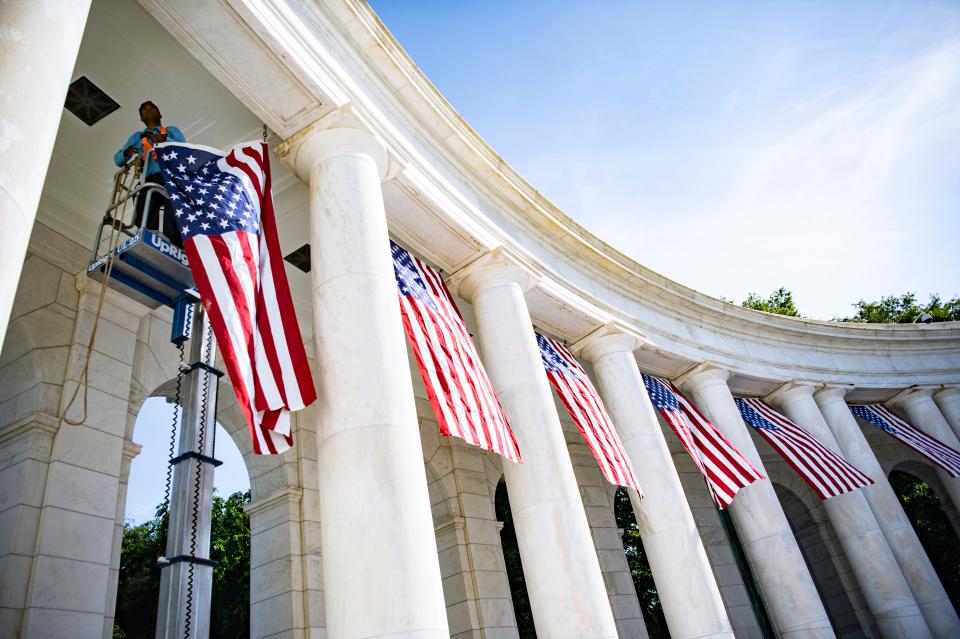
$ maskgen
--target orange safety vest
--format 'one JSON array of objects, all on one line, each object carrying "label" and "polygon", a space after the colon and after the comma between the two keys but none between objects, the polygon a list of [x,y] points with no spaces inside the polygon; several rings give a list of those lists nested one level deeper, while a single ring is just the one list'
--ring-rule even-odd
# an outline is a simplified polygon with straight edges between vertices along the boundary
[{"label": "orange safety vest", "polygon": [[[141,137],[141,142],[144,152],[149,152],[151,157],[155,159],[157,158],[156,152],[155,152],[148,136],[145,135]],[[159,131],[161,135],[166,135],[167,131],[166,127],[161,126]]]}]

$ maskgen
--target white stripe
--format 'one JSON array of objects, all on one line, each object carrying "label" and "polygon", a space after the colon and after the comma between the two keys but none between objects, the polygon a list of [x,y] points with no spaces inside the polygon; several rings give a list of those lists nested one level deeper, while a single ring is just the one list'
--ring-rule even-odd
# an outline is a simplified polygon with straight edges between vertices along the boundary
[{"label": "white stripe", "polygon": [[[239,282],[249,311],[254,349],[254,374],[265,397],[268,407],[272,409],[283,404],[265,352],[262,340],[256,325],[257,314],[255,290],[254,283],[251,279],[245,255],[238,234],[247,232],[241,231],[231,231],[220,236],[229,252],[232,270]],[[254,247],[253,263],[256,268],[256,250]],[[248,235],[248,239],[253,239]]]},{"label": "white stripe", "polygon": [[213,301],[216,305],[223,319],[230,340],[229,344],[221,345],[221,348],[229,348],[243,377],[243,382],[248,398],[250,411],[257,422],[252,430],[260,445],[261,452],[269,454],[269,450],[262,436],[256,409],[252,367],[242,339],[244,332],[238,316],[238,312],[232,299],[217,256],[208,237],[203,235],[193,237],[194,246],[200,258],[202,270],[206,273],[215,299]]},{"label": "white stripe", "polygon": [[[289,350],[289,346],[278,303],[264,303],[267,314],[267,321],[273,340],[281,374],[281,381],[286,399],[286,408],[292,410],[299,410],[304,408],[299,382]],[[258,246],[259,256],[260,295],[267,300],[276,300],[277,296],[270,258],[270,253],[261,227],[261,240]],[[283,407],[278,397],[278,404],[270,406],[271,410]]]}]

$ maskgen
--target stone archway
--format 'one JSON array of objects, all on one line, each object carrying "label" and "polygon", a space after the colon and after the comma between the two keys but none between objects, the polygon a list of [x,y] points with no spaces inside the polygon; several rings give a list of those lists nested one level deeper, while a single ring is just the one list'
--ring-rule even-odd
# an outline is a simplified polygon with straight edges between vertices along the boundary
[{"label": "stone archway", "polygon": [[[830,620],[838,637],[863,638],[872,636],[870,628],[865,628],[865,621],[872,625],[872,620],[861,619],[862,615],[869,615],[865,608],[855,605],[854,599],[859,597],[858,587],[843,555],[831,526],[811,493],[789,488],[784,484],[774,482],[774,488],[798,545],[826,609]],[[857,595],[852,598],[850,590],[857,588]]]},{"label": "stone archway", "polygon": [[890,483],[934,568],[955,608],[960,609],[960,539],[949,516],[949,512],[944,506],[951,503],[935,469],[927,464],[915,461],[905,461],[896,465],[889,473]]},{"label": "stone archway", "polygon": [[[323,590],[321,581],[319,508],[316,487],[316,442],[312,408],[294,415],[294,451],[281,456],[258,456],[254,454],[247,426],[228,381],[220,383],[216,419],[240,451],[251,486],[251,502],[246,509],[250,522],[251,637],[263,637],[285,632],[300,632],[323,629]],[[126,485],[130,462],[140,449],[132,440],[137,417],[147,397],[163,397],[170,401],[175,398],[178,352],[169,341],[170,329],[169,310],[161,309],[143,317],[139,327],[127,411],[126,443],[133,453],[125,460],[121,482]],[[117,526],[111,568],[118,569],[126,493],[121,491],[117,507]],[[116,584],[114,579],[110,592],[115,606]]]}]

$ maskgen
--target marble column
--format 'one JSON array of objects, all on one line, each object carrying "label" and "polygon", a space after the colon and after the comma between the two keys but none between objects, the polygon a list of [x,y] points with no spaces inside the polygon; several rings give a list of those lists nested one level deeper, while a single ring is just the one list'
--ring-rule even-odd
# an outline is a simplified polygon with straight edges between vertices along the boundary
[{"label": "marble column", "polygon": [[826,385],[814,393],[814,398],[843,455],[847,460],[874,480],[875,484],[863,493],[930,629],[935,637],[960,637],[960,622],[946,592],[872,449],[844,399],[851,386]]},{"label": "marble column", "polygon": [[733,632],[712,570],[654,409],[646,391],[632,352],[642,344],[639,337],[607,325],[576,344],[572,348],[592,364],[601,396],[636,471],[646,497],[641,501],[634,490],[630,493],[645,552],[649,561],[671,637],[678,639],[733,637]]},{"label": "marble column", "polygon": [[955,435],[960,439],[960,386],[944,386],[942,390],[934,393],[933,397],[935,402],[952,429]]},{"label": "marble column", "polygon": [[[932,637],[925,620],[863,493],[873,489],[866,487],[826,499],[822,503],[882,636],[888,639]],[[764,399],[783,411],[787,417],[810,432],[822,444],[842,456],[840,447],[827,424],[813,396],[816,387],[814,383],[788,382]]]},{"label": "marble column", "polygon": [[[741,490],[729,508],[730,513],[773,623],[780,637],[802,639],[813,638],[833,639],[834,632],[823,604],[770,481],[764,479]],[[708,419],[745,455],[752,464],[766,474],[759,454],[741,417],[727,383],[729,371],[705,362],[675,380]]]},{"label": "marble column", "polygon": [[[960,450],[960,440],[951,428],[948,422],[933,399],[933,393],[936,387],[912,387],[904,390],[888,401],[887,405],[901,410],[905,413],[908,422],[928,435],[955,449]],[[960,478],[955,478],[937,465],[936,471],[944,486],[954,506],[960,511]]]},{"label": "marble column", "polygon": [[31,0],[11,0],[0,4],[0,76],[4,81],[4,89],[0,95],[0,227],[3,231],[3,249],[0,253],[0,344],[5,334],[57,131],[70,78],[76,59],[91,0],[53,0],[46,2]]},{"label": "marble column", "polygon": [[327,632],[331,637],[366,638],[405,637],[439,639],[449,637],[413,393],[390,250],[381,184],[389,163],[386,150],[376,138],[361,130],[341,128],[317,131],[307,129],[286,142],[279,151],[309,185],[314,340],[316,348],[318,466]]},{"label": "marble column", "polygon": [[502,249],[495,249],[456,274],[451,283],[473,304],[483,362],[515,434],[523,459],[522,465],[504,461],[504,472],[533,616],[539,637],[596,638],[617,638],[616,627],[561,426],[535,338],[524,294],[535,282],[530,273]]}]

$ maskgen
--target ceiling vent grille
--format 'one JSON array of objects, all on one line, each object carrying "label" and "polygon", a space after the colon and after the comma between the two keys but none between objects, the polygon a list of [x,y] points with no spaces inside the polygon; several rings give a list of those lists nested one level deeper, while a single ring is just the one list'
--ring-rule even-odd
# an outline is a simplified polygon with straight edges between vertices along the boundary
[{"label": "ceiling vent grille", "polygon": [[97,122],[116,110],[121,106],[87,78],[82,76],[70,84],[64,107],[89,126],[93,126]]},{"label": "ceiling vent grille", "polygon": [[287,255],[284,259],[299,269],[306,273],[309,273],[311,269],[311,252],[309,243],[304,245]]}]

